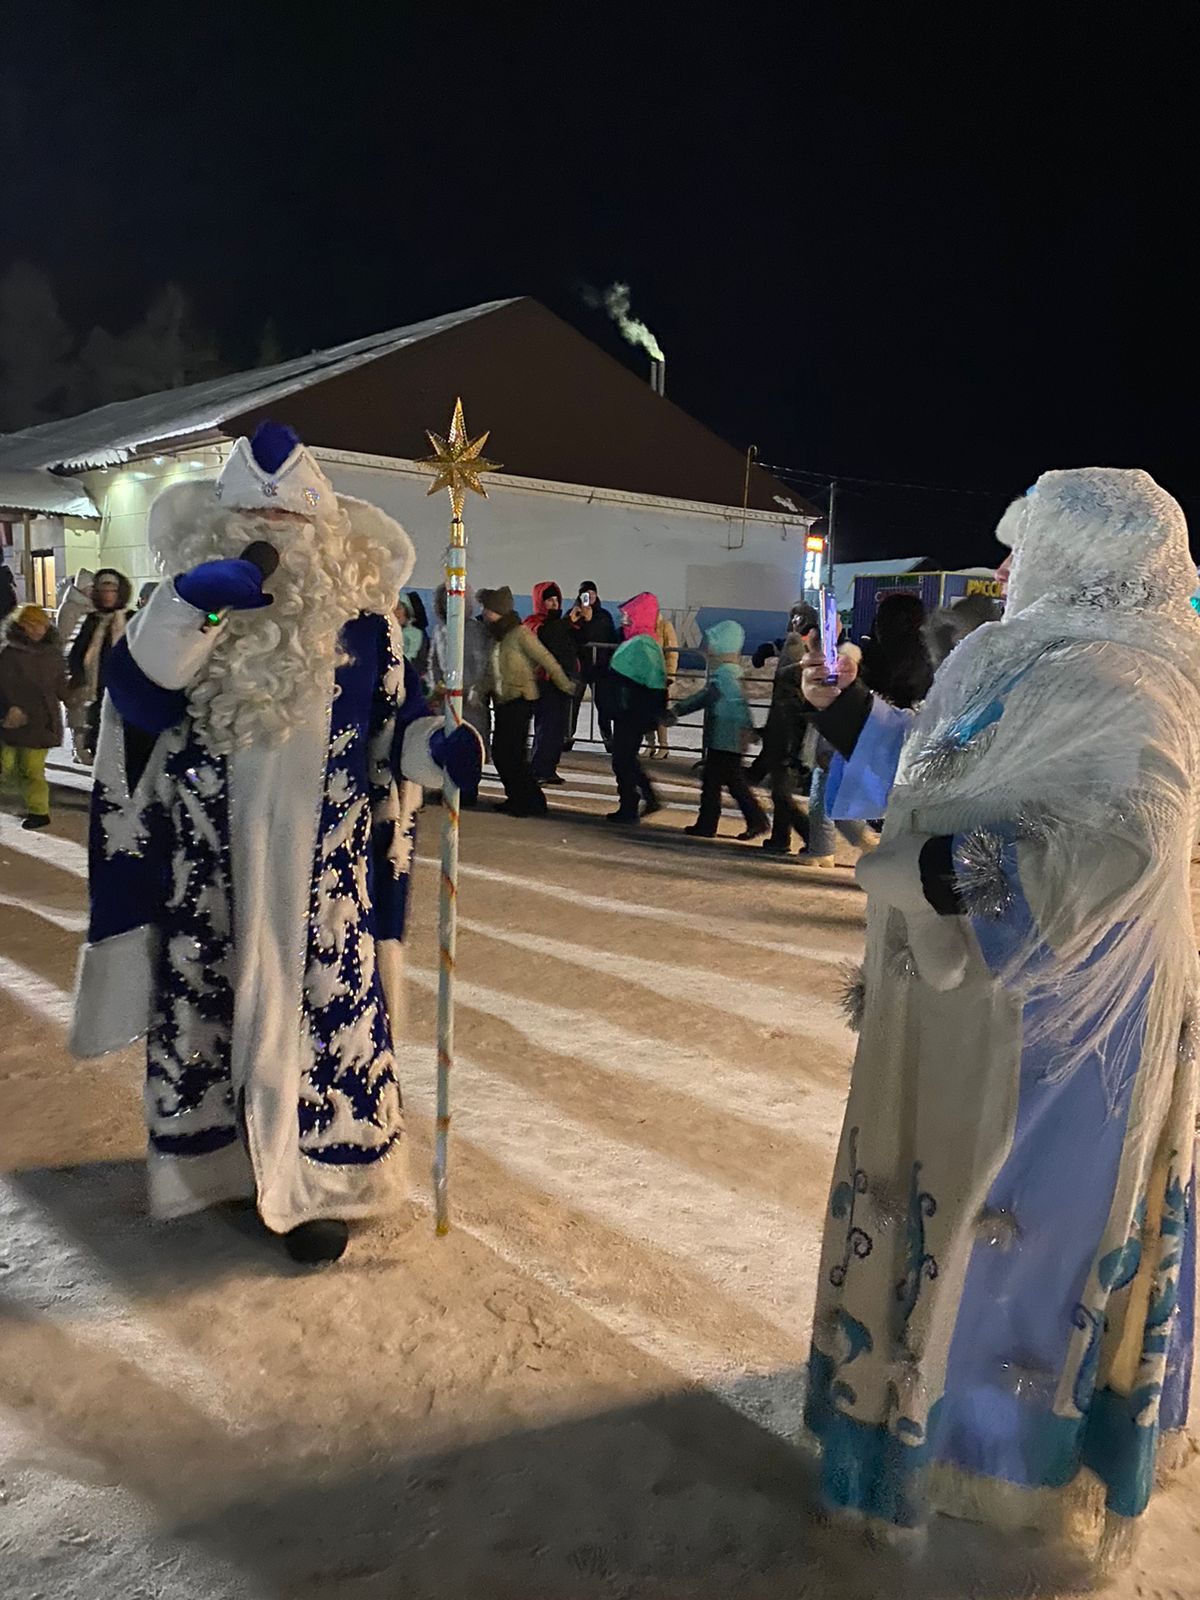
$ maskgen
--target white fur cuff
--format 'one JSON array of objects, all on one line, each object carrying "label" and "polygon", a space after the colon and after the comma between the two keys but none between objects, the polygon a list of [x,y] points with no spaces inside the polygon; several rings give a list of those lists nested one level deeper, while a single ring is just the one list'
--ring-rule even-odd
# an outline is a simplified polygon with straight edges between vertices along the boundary
[{"label": "white fur cuff", "polygon": [[68,1043],[73,1056],[91,1059],[124,1047],[147,1034],[150,1025],[158,942],[158,930],[148,923],[99,942],[85,945],[81,951],[77,975],[74,1016]]},{"label": "white fur cuff", "polygon": [[930,836],[926,834],[903,834],[891,839],[886,832],[878,849],[860,856],[856,869],[857,881],[870,897],[903,910],[929,911],[922,884],[920,869],[921,850]]},{"label": "white fur cuff", "polygon": [[444,772],[434,759],[429,745],[433,735],[445,727],[442,717],[431,716],[415,720],[405,729],[401,751],[402,777],[427,789],[442,789]]},{"label": "white fur cuff", "polygon": [[130,652],[136,664],[150,680],[164,689],[178,690],[186,687],[206,663],[220,635],[220,626],[202,632],[205,614],[178,596],[173,579],[159,584],[145,607],[131,620],[127,633]]}]

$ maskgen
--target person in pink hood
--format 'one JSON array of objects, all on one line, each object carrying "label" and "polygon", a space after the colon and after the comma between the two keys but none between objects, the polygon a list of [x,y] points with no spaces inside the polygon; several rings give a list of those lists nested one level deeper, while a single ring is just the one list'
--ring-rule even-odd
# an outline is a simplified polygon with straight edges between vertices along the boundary
[{"label": "person in pink hood", "polygon": [[[679,652],[678,639],[673,625],[661,610],[657,596],[648,591],[635,596],[622,607],[623,618],[627,619],[623,634],[625,640],[644,634],[654,636],[663,652],[666,674],[666,693],[669,698],[678,669]],[[647,730],[647,748],[651,757],[665,758],[669,752],[668,743],[668,723],[664,722]]]},{"label": "person in pink hood", "polygon": [[650,592],[643,592],[632,597],[621,606],[622,632],[622,642],[643,634],[655,636],[659,612],[658,598]]}]

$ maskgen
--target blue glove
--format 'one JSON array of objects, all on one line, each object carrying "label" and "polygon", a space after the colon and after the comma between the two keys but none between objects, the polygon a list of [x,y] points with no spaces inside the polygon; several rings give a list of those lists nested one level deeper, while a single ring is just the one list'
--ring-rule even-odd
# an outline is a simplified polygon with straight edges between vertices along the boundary
[{"label": "blue glove", "polygon": [[430,738],[430,752],[436,764],[443,769],[468,800],[476,795],[481,778],[483,762],[483,746],[479,735],[473,727],[464,723],[448,736],[444,729],[437,730]]},{"label": "blue glove", "polygon": [[206,613],[214,613],[225,608],[240,609],[260,609],[273,603],[272,598],[262,592],[263,576],[258,566],[246,559],[206,561],[174,580],[176,592],[185,602]]}]

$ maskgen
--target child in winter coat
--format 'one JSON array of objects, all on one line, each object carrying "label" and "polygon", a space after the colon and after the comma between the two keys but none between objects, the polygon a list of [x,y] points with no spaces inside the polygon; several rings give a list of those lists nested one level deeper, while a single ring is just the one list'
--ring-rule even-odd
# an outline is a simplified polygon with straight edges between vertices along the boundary
[{"label": "child in winter coat", "polygon": [[611,758],[618,789],[619,809],[606,820],[621,824],[635,824],[662,808],[639,758],[640,746],[648,731],[656,729],[666,713],[667,675],[663,651],[655,635],[640,632],[625,640],[613,654],[610,671],[604,680],[605,709],[612,720]]},{"label": "child in winter coat", "polygon": [[26,814],[22,825],[26,830],[41,829],[50,823],[50,796],[45,774],[46,755],[63,741],[61,703],[67,692],[67,675],[59,637],[47,612],[35,604],[17,608],[0,626],[0,787],[18,786]]},{"label": "child in winter coat", "polygon": [[747,842],[770,833],[767,816],[749,786],[742,763],[743,743],[755,731],[744,689],[741,655],[745,634],[741,625],[731,619],[714,624],[704,636],[710,671],[705,689],[674,706],[669,722],[702,708],[709,711],[709,734],[703,769],[701,802],[697,822],[684,830],[694,836],[713,837],[718,833],[722,790],[727,788],[742,812],[747,828],[738,838]]}]

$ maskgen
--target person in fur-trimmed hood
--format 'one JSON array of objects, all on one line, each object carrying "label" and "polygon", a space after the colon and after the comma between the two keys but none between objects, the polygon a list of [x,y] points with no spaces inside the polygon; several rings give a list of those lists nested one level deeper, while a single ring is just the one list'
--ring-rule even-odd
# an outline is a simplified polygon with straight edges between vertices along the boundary
[{"label": "person in fur-trimmed hood", "polygon": [[84,615],[71,641],[67,661],[73,699],[78,699],[82,715],[82,747],[78,753],[89,764],[94,758],[111,651],[122,637],[131,612],[132,585],[127,576],[113,568],[101,568],[95,573],[90,594],[90,608]]},{"label": "person in fur-trimmed hood", "polygon": [[1143,470],[1087,468],[1048,472],[1004,514],[996,536],[1013,550],[1004,620],[975,627],[943,662],[919,711],[902,710],[863,690],[848,662],[830,685],[819,653],[806,666],[806,693],[845,761],[837,804],[845,815],[886,813],[882,843],[856,869],[868,896],[866,962],[848,997],[860,1034],[822,1244],[805,1415],[822,1449],[822,1489],[832,1504],[909,1542],[935,1511],[993,1525],[1010,1537],[1027,1527],[1106,1571],[1128,1559],[1155,1483],[1192,1457],[1188,1423],[1196,1293],[1195,1127],[1199,972],[1188,874],[1200,763],[1200,623],[1189,604],[1196,580],[1182,507]]},{"label": "person in fur-trimmed hood", "polygon": [[483,756],[478,735],[466,724],[448,736],[428,710],[391,611],[415,561],[408,534],[377,507],[338,494],[291,429],[264,422],[251,440],[237,440],[218,480],[169,486],[151,507],[147,537],[165,578],[112,650],[98,746],[90,838],[91,916],[77,989],[72,1048],[92,1057],[147,1035],[150,1200],[156,1215],[169,1218],[244,1196],[299,1262],[336,1260],[346,1246],[349,1222],[395,1208],[406,1195],[400,1064],[405,1049],[401,955],[416,809],[423,786],[440,787],[444,768],[468,792],[477,784]]},{"label": "person in fur-trimmed hood", "polygon": [[19,607],[0,623],[0,787],[18,786],[25,809],[24,830],[41,829],[50,823],[50,791],[44,774],[48,752],[60,744],[63,736],[62,702],[67,692],[67,678],[59,635],[45,609],[33,604]]}]

